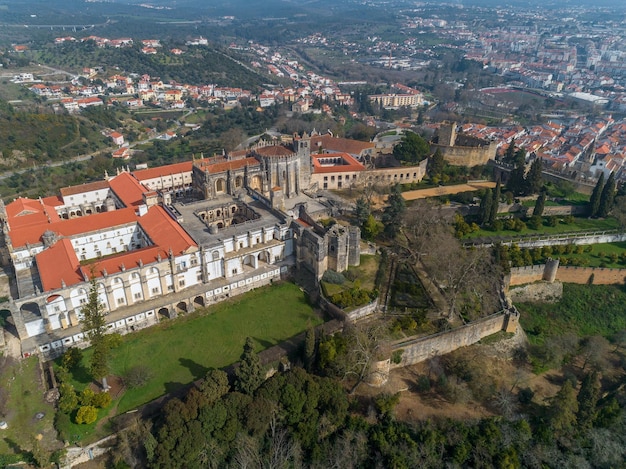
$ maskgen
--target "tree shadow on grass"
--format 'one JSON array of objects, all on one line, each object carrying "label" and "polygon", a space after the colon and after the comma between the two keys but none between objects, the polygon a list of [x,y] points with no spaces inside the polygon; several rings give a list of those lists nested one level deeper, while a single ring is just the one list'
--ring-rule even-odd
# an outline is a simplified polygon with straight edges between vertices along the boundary
[{"label": "tree shadow on grass", "polygon": [[267,349],[277,344],[274,342],[256,337],[252,337],[252,339],[262,347],[262,349]]},{"label": "tree shadow on grass", "polygon": [[180,358],[179,363],[190,371],[194,379],[194,380],[202,378],[205,376],[209,369],[206,367],[189,359],[185,358]]},{"label": "tree shadow on grass", "polygon": [[85,363],[81,361],[81,362],[71,369],[71,374],[74,380],[82,384],[87,384],[96,383],[96,382],[91,375],[89,368]]}]

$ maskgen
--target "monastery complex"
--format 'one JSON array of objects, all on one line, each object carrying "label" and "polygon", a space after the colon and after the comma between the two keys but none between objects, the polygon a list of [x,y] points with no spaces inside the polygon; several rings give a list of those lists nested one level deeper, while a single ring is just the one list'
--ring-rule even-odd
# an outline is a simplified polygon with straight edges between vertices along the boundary
[{"label": "monastery complex", "polygon": [[24,354],[40,353],[53,357],[69,346],[82,345],[81,308],[87,301],[91,279],[95,280],[109,330],[124,333],[154,324],[164,317],[170,318],[293,274],[298,269],[306,269],[319,279],[327,269],[342,271],[360,262],[360,232],[358,227],[337,225],[325,229],[317,220],[333,214],[333,207],[320,198],[307,196],[323,189],[340,189],[370,183],[420,182],[427,165],[368,170],[367,162],[375,156],[374,144],[338,138],[329,135],[295,136],[290,143],[263,142],[248,150],[154,168],[133,171],[125,170],[99,181],[61,189],[59,195],[38,199],[18,198],[5,206],[0,200],[0,216],[4,241],[2,259],[14,276],[10,306]]}]

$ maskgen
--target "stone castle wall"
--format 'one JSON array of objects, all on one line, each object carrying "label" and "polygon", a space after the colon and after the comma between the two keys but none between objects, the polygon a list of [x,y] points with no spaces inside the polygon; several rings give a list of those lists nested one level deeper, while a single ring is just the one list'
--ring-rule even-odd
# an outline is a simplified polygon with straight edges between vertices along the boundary
[{"label": "stone castle wall", "polygon": [[410,341],[397,342],[393,344],[393,351],[403,350],[400,363],[391,363],[392,368],[403,367],[422,362],[428,359],[451,352],[461,347],[472,345],[483,338],[503,330],[509,330],[508,326],[512,323],[508,314],[500,312],[469,324],[465,325],[453,330]]},{"label": "stone castle wall", "polygon": [[483,146],[472,147],[456,146],[449,146],[430,143],[430,149],[433,153],[438,149],[439,149],[448,163],[455,166],[470,166],[485,165],[490,159],[494,159],[496,155],[496,145],[492,144]]},{"label": "stone castle wall", "polygon": [[[561,282],[568,283],[585,284],[590,283],[590,279],[593,274],[593,284],[619,284],[626,283],[626,269],[616,269],[585,267],[559,266],[556,275],[556,280]],[[521,285],[535,282],[543,279],[545,265],[540,265],[530,266],[511,269],[509,286]]]}]

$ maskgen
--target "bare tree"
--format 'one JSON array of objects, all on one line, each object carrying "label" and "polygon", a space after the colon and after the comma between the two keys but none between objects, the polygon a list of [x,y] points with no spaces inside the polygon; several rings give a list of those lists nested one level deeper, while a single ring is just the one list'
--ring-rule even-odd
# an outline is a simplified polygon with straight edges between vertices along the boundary
[{"label": "bare tree", "polygon": [[431,202],[424,200],[419,200],[408,209],[405,215],[404,228],[404,232],[408,242],[408,248],[415,260],[420,261],[425,254],[427,254],[443,233],[449,230],[449,222],[451,217],[442,210],[441,206],[437,206]]}]

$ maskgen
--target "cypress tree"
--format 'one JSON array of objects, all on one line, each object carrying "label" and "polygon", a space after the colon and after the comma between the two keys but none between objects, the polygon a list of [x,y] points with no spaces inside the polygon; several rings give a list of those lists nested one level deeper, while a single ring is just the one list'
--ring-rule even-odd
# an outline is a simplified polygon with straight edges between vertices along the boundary
[{"label": "cypress tree", "polygon": [[536,158],[531,165],[526,180],[526,184],[527,190],[529,194],[533,194],[537,193],[541,190],[543,186],[542,173],[543,166],[541,158]]},{"label": "cypress tree", "polygon": [[546,198],[546,194],[543,190],[539,195],[536,201],[536,203],[533,210],[533,216],[542,216],[544,210]]},{"label": "cypress tree", "polygon": [[490,225],[496,220],[500,201],[501,193],[501,184],[500,180],[498,180],[494,191],[491,205],[491,209],[488,221]]},{"label": "cypress tree", "polygon": [[600,205],[600,200],[604,187],[604,173],[601,173],[595,186],[590,198],[589,207],[589,213],[590,217],[595,217],[598,213]]},{"label": "cypress tree", "polygon": [[615,196],[616,184],[614,174],[612,171],[601,193],[597,215],[600,217],[607,217],[612,208]]},{"label": "cypress tree", "polygon": [[479,222],[481,225],[485,225],[489,224],[491,213],[491,207],[493,202],[492,191],[488,189],[483,196],[481,200],[479,212]]},{"label": "cypress tree", "polygon": [[506,163],[513,163],[513,162],[515,158],[515,139],[513,138],[510,143],[509,146],[506,151],[504,159]]},{"label": "cypress tree", "polygon": [[598,373],[594,371],[594,372],[586,374],[582,382],[577,398],[578,403],[577,422],[579,427],[584,430],[591,428],[597,412],[597,403],[599,399],[601,387]]}]

